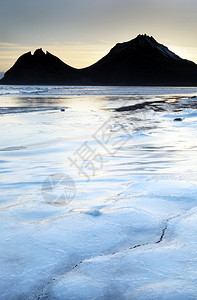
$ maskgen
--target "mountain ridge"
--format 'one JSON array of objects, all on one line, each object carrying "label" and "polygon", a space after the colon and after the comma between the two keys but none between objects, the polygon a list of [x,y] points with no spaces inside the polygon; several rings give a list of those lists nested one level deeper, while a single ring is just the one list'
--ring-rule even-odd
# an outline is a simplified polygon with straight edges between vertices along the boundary
[{"label": "mountain ridge", "polygon": [[79,85],[157,85],[184,85],[188,86],[197,85],[197,65],[193,62],[182,58],[171,51],[164,45],[159,43],[151,36],[141,34],[129,41],[121,43],[117,43],[105,56],[90,66],[85,68],[79,69],[74,68],[63,62],[59,58],[48,52],[44,53],[42,48],[38,49],[32,54],[28,52],[19,57],[13,66],[5,73],[4,78],[0,80],[0,84],[29,84],[42,85],[46,84],[63,85],[68,85],[72,84]]}]

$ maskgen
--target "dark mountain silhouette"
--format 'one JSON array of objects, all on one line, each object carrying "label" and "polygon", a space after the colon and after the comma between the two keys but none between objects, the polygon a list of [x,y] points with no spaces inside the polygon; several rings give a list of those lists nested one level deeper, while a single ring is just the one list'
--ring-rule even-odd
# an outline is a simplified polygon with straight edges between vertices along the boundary
[{"label": "dark mountain silhouette", "polygon": [[187,60],[182,59],[163,45],[158,43],[154,38],[146,35],[139,35],[134,39],[124,43],[120,43],[113,47],[107,55],[95,64],[85,69],[92,83],[102,84],[129,85],[197,85],[197,65]]},{"label": "dark mountain silhouette", "polygon": [[5,73],[4,78],[0,82],[2,84],[31,85],[42,84],[40,85],[49,84],[62,84],[66,83],[68,84],[73,82],[77,80],[77,78],[79,71],[71,67],[63,62],[58,58],[48,52],[44,53],[41,49],[37,49],[33,55],[29,52],[22,55],[10,69]]},{"label": "dark mountain silhouette", "polygon": [[70,84],[97,85],[162,85],[197,86],[197,65],[189,60],[182,59],[163,45],[158,43],[154,38],[146,35],[139,35],[134,39],[127,42],[117,44],[107,55],[97,62],[89,67],[81,69],[76,69],[69,66],[64,63],[56,57],[47,52],[46,54],[40,49],[36,50],[33,56],[30,52],[21,56],[10,70],[5,73],[4,77],[0,82],[0,84]]}]

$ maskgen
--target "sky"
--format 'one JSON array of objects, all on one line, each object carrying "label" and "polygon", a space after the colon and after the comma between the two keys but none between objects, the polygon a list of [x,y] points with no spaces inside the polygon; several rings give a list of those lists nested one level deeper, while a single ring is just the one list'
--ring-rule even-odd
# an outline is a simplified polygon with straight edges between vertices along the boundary
[{"label": "sky", "polygon": [[152,36],[159,42],[166,45],[169,49],[181,56],[197,63],[197,1],[195,0],[125,0],[32,0],[0,0],[0,72],[4,72],[10,68],[19,56],[26,52],[30,51],[34,52],[38,48],[42,48],[57,56],[66,63],[77,68],[87,67],[107,54],[116,43],[130,40],[134,38],[139,34],[147,34]]}]

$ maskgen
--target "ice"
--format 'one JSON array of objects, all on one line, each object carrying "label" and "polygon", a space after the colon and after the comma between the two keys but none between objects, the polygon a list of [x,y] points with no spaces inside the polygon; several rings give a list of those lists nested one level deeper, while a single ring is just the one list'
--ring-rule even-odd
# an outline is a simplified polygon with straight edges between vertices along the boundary
[{"label": "ice", "polygon": [[[196,101],[190,97],[197,92],[197,88],[173,88],[65,87],[2,87],[1,91],[15,94],[1,96],[1,105],[4,111],[12,109],[11,113],[0,114],[0,161],[1,165],[0,174],[1,191],[0,214],[1,241],[0,246],[0,299],[6,299],[174,299],[197,299],[196,280],[197,276],[196,245],[197,212],[196,203],[197,196],[196,157]],[[63,198],[66,186],[62,189],[61,180],[56,191],[54,183],[54,197],[61,194],[61,205],[57,205],[43,193],[43,183],[51,178],[59,178],[60,174],[68,175],[75,182],[72,186],[74,198],[69,201]],[[152,102],[147,108],[132,111],[118,112],[115,108],[143,102]],[[102,158],[102,165],[94,159],[93,153],[99,153]],[[70,162],[69,158],[75,159],[79,167],[86,166],[83,170]],[[178,115],[185,119],[181,122],[173,122]],[[97,132],[105,123],[110,125],[103,131]],[[82,149],[84,142],[90,147]],[[160,110],[155,109],[159,101]],[[59,111],[61,107],[66,108],[64,112]],[[19,114],[17,108],[21,109]]]},{"label": "ice", "polygon": [[196,273],[197,263],[196,257],[197,245],[193,238],[197,233],[197,210],[193,209],[184,215],[173,219],[169,222],[165,237],[161,243],[145,245],[134,249],[129,249],[113,255],[108,255],[87,259],[57,280],[48,288],[48,295],[57,299],[63,299],[67,297],[71,299],[145,299],[195,299],[197,295],[196,281],[197,271]]}]

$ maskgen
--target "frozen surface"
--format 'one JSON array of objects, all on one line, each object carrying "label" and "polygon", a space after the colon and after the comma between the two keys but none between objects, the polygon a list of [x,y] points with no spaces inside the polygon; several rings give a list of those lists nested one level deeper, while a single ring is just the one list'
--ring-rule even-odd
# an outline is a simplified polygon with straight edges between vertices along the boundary
[{"label": "frozen surface", "polygon": [[[197,299],[197,209],[196,142],[197,119],[197,98],[190,98],[197,93],[197,88],[111,88],[96,87],[92,88],[78,87],[1,87],[0,92],[1,107],[0,112],[0,185],[1,189],[0,208],[0,299],[149,299]],[[117,112],[116,108],[134,105],[147,102],[145,107],[135,110]],[[63,175],[69,176],[67,191],[68,201],[63,199],[65,187],[59,179]],[[43,191],[43,182],[55,183],[52,190]],[[54,195],[60,197],[54,202]],[[183,121],[173,121],[179,117]]]},{"label": "frozen surface", "polygon": [[[74,96],[80,95],[78,96],[87,95],[110,95],[108,96],[115,95],[156,95],[183,94],[187,94],[196,93],[196,87],[133,87],[127,86],[123,87],[119,86],[16,86],[0,85],[0,95],[4,95],[33,96],[66,96],[70,95],[71,96],[76,95]],[[160,50],[165,52],[169,57],[168,49],[165,47],[160,47]]]}]

